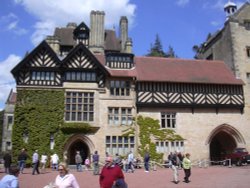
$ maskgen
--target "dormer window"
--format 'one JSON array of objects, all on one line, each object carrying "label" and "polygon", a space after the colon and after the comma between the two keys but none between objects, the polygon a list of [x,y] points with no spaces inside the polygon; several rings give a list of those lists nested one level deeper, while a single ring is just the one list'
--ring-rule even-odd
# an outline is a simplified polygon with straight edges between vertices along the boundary
[{"label": "dormer window", "polygon": [[110,67],[108,68],[117,69],[130,69],[134,67],[134,64],[133,59],[134,55],[133,54],[121,53],[106,53],[106,66]]}]

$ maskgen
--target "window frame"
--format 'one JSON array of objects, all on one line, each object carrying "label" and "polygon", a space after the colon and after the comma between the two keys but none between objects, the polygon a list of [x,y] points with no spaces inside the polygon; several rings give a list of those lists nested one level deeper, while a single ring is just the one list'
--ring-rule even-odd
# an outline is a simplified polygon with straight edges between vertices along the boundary
[{"label": "window frame", "polygon": [[127,126],[131,126],[133,124],[133,120],[132,109],[131,107],[108,107],[108,125],[113,126],[120,126],[118,125]]},{"label": "window frame", "polygon": [[175,112],[161,112],[161,125],[160,125],[162,129],[167,129],[165,128],[174,129],[176,128],[176,117],[177,113]]},{"label": "window frame", "polygon": [[110,135],[106,135],[105,140],[105,149],[109,154],[114,155],[117,153],[124,156],[128,154],[130,151],[134,152],[135,150],[135,137],[133,136],[122,136]]},{"label": "window frame", "polygon": [[94,120],[94,92],[86,92],[70,91],[66,91],[65,94],[65,101],[64,116],[64,120],[68,122],[93,122]]},{"label": "window frame", "polygon": [[131,85],[130,81],[124,80],[110,80],[110,95],[113,96],[130,96],[130,91]]}]

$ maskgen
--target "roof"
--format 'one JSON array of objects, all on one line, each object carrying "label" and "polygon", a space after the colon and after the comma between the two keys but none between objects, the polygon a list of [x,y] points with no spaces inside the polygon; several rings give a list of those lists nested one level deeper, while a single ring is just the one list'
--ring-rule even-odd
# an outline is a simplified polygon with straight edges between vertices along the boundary
[{"label": "roof", "polygon": [[227,66],[223,61],[199,60],[192,60],[172,58],[147,57],[136,57],[135,61],[137,69],[137,80],[142,81],[172,82],[189,83],[194,83],[217,84],[233,84],[240,85],[244,84],[242,80],[236,78]]},{"label": "roof", "polygon": [[131,69],[127,70],[123,69],[111,69],[105,65],[105,55],[95,55],[98,60],[103,64],[110,74],[111,76],[118,77],[136,77],[137,81],[148,82],[164,82],[187,83],[192,83],[215,84],[219,84],[242,85],[245,83],[240,79],[236,79],[234,75],[231,71],[223,61],[199,60],[193,60],[173,58],[151,57],[135,57],[134,59],[136,68]]},{"label": "roof", "polygon": [[98,60],[106,69],[112,77],[135,77],[137,76],[135,68],[131,69],[112,69],[106,66],[105,65],[106,60],[105,59],[105,55],[95,55],[95,56]]},{"label": "roof", "polygon": [[15,104],[17,99],[17,93],[15,92],[11,89],[10,93],[7,99],[6,104]]},{"label": "roof", "polygon": [[116,51],[120,51],[121,49],[121,45],[120,41],[116,36],[116,34],[114,30],[105,30],[105,50]]},{"label": "roof", "polygon": [[75,28],[71,27],[65,27],[67,28],[63,27],[65,28],[56,28],[54,33],[54,37],[55,36],[59,37],[60,41],[60,45],[70,46],[74,46],[76,43],[73,36],[73,32]]}]

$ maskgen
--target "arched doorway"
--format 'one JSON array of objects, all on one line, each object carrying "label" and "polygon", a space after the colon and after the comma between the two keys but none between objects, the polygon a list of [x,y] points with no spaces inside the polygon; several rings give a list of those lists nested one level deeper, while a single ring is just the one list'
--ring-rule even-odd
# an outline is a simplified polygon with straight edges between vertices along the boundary
[{"label": "arched doorway", "polygon": [[224,124],[217,127],[213,130],[208,138],[207,143],[210,147],[210,160],[213,161],[217,161],[222,159],[224,154],[232,152],[236,147],[242,147],[245,143],[244,139],[238,130],[233,127],[229,125]]},{"label": "arched doorway", "polygon": [[72,143],[68,150],[68,163],[71,164],[75,164],[75,156],[77,151],[80,151],[80,154],[83,160],[84,161],[90,154],[90,152],[88,146],[84,142],[80,140],[76,140],[76,141]]},{"label": "arched doorway", "polygon": [[67,154],[67,161],[69,165],[75,164],[75,159],[76,151],[80,151],[80,155],[82,156],[83,161],[88,157],[90,157],[90,155],[93,150],[94,146],[91,140],[86,136],[82,134],[77,134],[79,135],[73,135],[67,142],[64,148],[64,152],[65,150]]}]

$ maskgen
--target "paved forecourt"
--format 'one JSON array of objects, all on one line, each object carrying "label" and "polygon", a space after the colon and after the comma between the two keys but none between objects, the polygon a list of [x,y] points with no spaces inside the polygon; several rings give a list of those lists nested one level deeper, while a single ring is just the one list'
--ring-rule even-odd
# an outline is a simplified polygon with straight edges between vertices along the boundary
[{"label": "paved forecourt", "polygon": [[[235,167],[230,168],[226,167],[218,166],[214,166],[206,168],[197,168],[199,167],[192,168],[192,173],[190,178],[191,182],[187,184],[183,180],[184,175],[183,170],[179,170],[179,184],[175,184],[172,182],[173,178],[173,174],[171,169],[166,168],[162,169],[158,169],[155,171],[151,171],[147,174],[143,169],[139,169],[132,173],[125,173],[125,179],[128,184],[128,188],[159,188],[174,187],[197,188],[249,188],[250,186],[250,164],[249,166]],[[25,169],[24,174],[20,174],[19,178],[20,182],[20,188],[42,188],[54,180],[58,173],[57,171],[52,171],[49,168],[45,174],[33,175],[31,173],[31,169]],[[94,176],[91,171],[77,172],[74,170],[69,171],[75,175],[79,183],[81,188],[99,188],[99,176]],[[0,169],[0,177],[4,176],[4,169]]]}]

